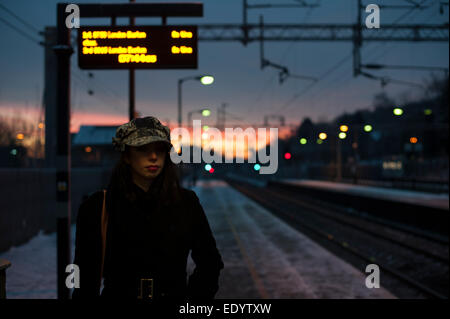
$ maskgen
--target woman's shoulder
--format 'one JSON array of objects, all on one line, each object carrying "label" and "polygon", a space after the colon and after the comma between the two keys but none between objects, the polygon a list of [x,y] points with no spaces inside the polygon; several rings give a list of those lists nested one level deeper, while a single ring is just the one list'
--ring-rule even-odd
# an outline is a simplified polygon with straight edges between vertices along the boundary
[{"label": "woman's shoulder", "polygon": [[99,215],[101,213],[101,209],[103,202],[103,190],[98,190],[89,194],[82,200],[78,213],[78,218],[83,218],[84,216],[88,217],[89,216],[96,215],[96,211]]},{"label": "woman's shoulder", "polygon": [[180,187],[180,189],[182,201],[187,202],[194,202],[199,199],[198,198],[197,194],[192,190],[184,187]]},{"label": "woman's shoulder", "polygon": [[100,189],[98,190],[97,190],[88,194],[82,202],[82,205],[86,205],[88,206],[97,204],[103,200],[104,189]]}]

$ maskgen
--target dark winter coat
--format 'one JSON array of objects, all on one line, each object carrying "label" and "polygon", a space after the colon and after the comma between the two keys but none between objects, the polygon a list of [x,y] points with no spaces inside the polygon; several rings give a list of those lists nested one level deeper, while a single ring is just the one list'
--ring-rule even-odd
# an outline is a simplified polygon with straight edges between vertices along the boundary
[{"label": "dark winter coat", "polygon": [[[169,297],[186,299],[213,299],[218,289],[218,280],[220,271],[224,265],[203,209],[195,192],[181,187],[181,201],[176,204],[159,204],[153,188],[146,192],[133,183],[138,199],[131,201],[121,194],[116,194],[112,188],[108,188],[106,199],[106,206],[109,218],[108,223],[104,272],[104,286],[101,297],[136,298],[138,286],[141,278],[154,278],[154,299]],[[100,221],[103,199],[103,191],[97,191],[81,204],[77,217],[75,254],[74,263],[80,268],[80,288],[74,288],[72,299],[98,296],[100,289],[101,240]],[[193,273],[187,278],[186,268],[189,251],[196,266]]]}]

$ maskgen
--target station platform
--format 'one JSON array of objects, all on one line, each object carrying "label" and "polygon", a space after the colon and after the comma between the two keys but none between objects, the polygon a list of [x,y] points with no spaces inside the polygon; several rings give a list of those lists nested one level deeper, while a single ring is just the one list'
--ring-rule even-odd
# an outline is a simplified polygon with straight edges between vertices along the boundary
[{"label": "station platform", "polygon": [[286,179],[276,181],[279,183],[283,183],[306,187],[310,188],[319,189],[340,193],[342,193],[379,199],[384,199],[396,202],[405,203],[441,209],[449,211],[449,194],[435,194],[416,191],[412,191],[370,186],[357,185],[324,181],[310,180]]},{"label": "station platform", "polygon": [[[365,275],[351,265],[326,250],[270,213],[264,208],[246,197],[222,180],[199,181],[193,189],[198,196],[207,216],[225,265],[220,278],[220,288],[215,298],[247,298],[252,299],[267,298],[282,299],[299,298],[395,298],[390,292],[382,288],[370,289],[365,286]],[[189,258],[189,270],[195,266]]]},{"label": "station platform", "polygon": [[[383,287],[370,289],[365,286],[366,275],[320,246],[273,215],[260,205],[250,200],[222,180],[198,181],[192,189],[196,192],[205,211],[225,265],[220,277],[217,299],[250,299],[281,298],[285,299],[316,298],[396,298]],[[0,254],[0,258],[8,259],[13,264],[7,271],[6,293],[8,299],[23,298],[56,298],[56,233],[46,235],[41,233],[27,243]],[[188,275],[194,268],[194,262],[189,257],[188,264]],[[72,256],[74,251],[75,225],[72,225]]]}]

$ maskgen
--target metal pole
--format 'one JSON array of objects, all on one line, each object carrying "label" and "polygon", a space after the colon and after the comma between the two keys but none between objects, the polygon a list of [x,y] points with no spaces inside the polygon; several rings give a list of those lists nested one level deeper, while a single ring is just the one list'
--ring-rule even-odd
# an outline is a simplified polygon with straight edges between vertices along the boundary
[{"label": "metal pole", "polygon": [[[183,81],[184,80],[180,79],[178,81],[178,106],[178,127],[180,127],[181,129],[182,123],[182,85]],[[179,177],[180,183],[182,183],[183,175],[183,162],[180,162],[178,165]],[[181,146],[181,141],[180,144]]]},{"label": "metal pole", "polygon": [[361,54],[360,50],[362,45],[362,12],[361,14],[362,6],[362,0],[357,0],[357,21],[354,27],[353,42],[353,76],[356,77],[360,74],[361,64]]},{"label": "metal pole", "polygon": [[247,18],[247,0],[243,0],[243,42],[244,46],[246,46],[248,42],[248,35]]},{"label": "metal pole", "polygon": [[[129,71],[129,120],[131,120],[135,118],[135,72],[134,68],[131,67]],[[135,17],[131,16],[130,17],[130,26],[134,26],[135,24]],[[134,0],[130,0],[129,3],[133,3],[136,1]]]},{"label": "metal pole", "polygon": [[359,130],[356,130],[354,133],[354,141],[352,146],[354,150],[354,155],[355,159],[354,164],[354,170],[353,183],[356,184],[358,183],[358,173],[359,155],[358,149],[359,147],[359,142],[358,140]]},{"label": "metal pole", "polygon": [[178,81],[178,126],[181,127],[182,123],[182,82],[183,82],[180,78]]},{"label": "metal pole", "polygon": [[264,36],[263,17],[261,14],[259,19],[260,25],[260,66],[262,70],[265,66],[266,65],[264,55]]},{"label": "metal pole", "polygon": [[336,157],[337,155],[336,163],[337,167],[336,176],[336,181],[339,182],[342,180],[342,156],[341,145],[341,141],[338,137],[337,139],[337,152]]},{"label": "metal pole", "polygon": [[6,299],[6,269],[10,267],[12,265],[11,264],[8,260],[2,259],[0,259],[0,299]]},{"label": "metal pole", "polygon": [[57,134],[56,153],[56,199],[57,203],[56,207],[57,211],[57,289],[58,299],[69,299],[69,290],[65,285],[65,279],[66,275],[65,270],[66,266],[71,263],[70,258],[70,217],[71,213],[70,206],[70,147],[71,142],[70,137],[70,56],[73,52],[70,42],[70,28],[65,27],[65,8],[66,4],[57,3],[57,44],[54,48],[57,59],[57,74],[56,95],[57,99],[56,116],[56,130]]},{"label": "metal pole", "polygon": [[188,112],[188,118],[187,116],[188,120],[188,128],[191,124],[189,123],[191,123],[192,115],[193,112]]}]

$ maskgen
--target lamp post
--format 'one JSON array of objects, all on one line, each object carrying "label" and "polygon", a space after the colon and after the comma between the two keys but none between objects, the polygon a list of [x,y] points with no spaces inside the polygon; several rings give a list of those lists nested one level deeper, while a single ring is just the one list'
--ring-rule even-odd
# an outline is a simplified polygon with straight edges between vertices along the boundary
[{"label": "lamp post", "polygon": [[195,80],[199,81],[204,85],[209,85],[213,83],[214,81],[214,77],[210,75],[201,75],[197,76],[191,76],[178,79],[178,124],[180,128],[182,124],[182,86],[183,82],[190,80]]},{"label": "lamp post", "polygon": [[196,114],[197,113],[202,114],[203,117],[208,117],[211,113],[210,109],[206,108],[202,109],[196,110],[189,112],[188,113],[188,123],[191,123],[192,114]]},{"label": "lamp post", "polygon": [[[191,123],[192,114],[200,113],[203,117],[207,117],[210,116],[211,112],[210,109],[206,108],[202,109],[196,110],[189,112],[188,113],[188,123]],[[196,185],[197,175],[197,169],[195,165],[193,169],[192,180],[192,185],[194,186]],[[202,133],[201,146],[201,152],[203,152],[203,141],[204,139],[202,135],[207,133]]]},{"label": "lamp post", "polygon": [[[209,85],[213,83],[214,81],[214,77],[210,75],[198,75],[196,76],[191,76],[178,79],[178,126],[181,127],[182,125],[182,86],[183,82],[190,80],[195,80],[199,81],[204,85]],[[183,177],[183,174],[182,161],[179,165],[179,175],[181,181]]]}]

